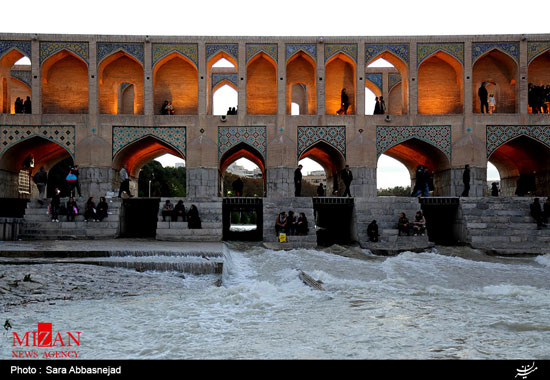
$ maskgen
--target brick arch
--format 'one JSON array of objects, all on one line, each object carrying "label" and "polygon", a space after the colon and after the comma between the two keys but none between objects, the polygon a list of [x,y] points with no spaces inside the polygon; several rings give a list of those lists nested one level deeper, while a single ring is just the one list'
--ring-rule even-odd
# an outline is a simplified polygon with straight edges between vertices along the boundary
[{"label": "brick arch", "polygon": [[[550,85],[550,70],[548,69],[550,66],[550,46],[548,49],[541,52],[529,61],[528,70],[528,83],[534,86]],[[528,103],[529,111],[531,114],[534,110],[532,109]]]},{"label": "brick arch", "polygon": [[516,113],[517,98],[516,94],[517,90],[518,66],[514,58],[500,49],[493,48],[478,57],[473,64],[472,71],[473,111],[480,114],[480,101],[477,92],[483,82],[488,82],[493,84],[490,90],[496,97],[496,113]]},{"label": "brick arch", "polygon": [[316,62],[311,56],[302,50],[300,50],[295,53],[287,60],[286,69],[286,78],[287,76],[286,91],[287,94],[286,99],[286,113],[291,114],[291,104],[293,101],[293,85],[300,84],[306,87],[306,99],[301,99],[300,104],[307,105],[307,114],[315,114],[317,106],[316,95],[316,80],[315,76],[316,68]]},{"label": "brick arch", "polygon": [[343,52],[339,52],[330,57],[325,64],[325,100],[326,114],[330,114],[334,115],[341,108],[341,91],[345,87],[349,98],[350,106],[348,110],[348,114],[355,114],[356,106],[355,102],[356,76],[356,63],[349,55]]},{"label": "brick arch", "polygon": [[70,157],[74,159],[74,153],[70,151],[61,143],[42,135],[38,134],[20,140],[13,144],[2,150],[0,158],[0,169],[15,173],[22,169],[22,162],[27,156],[32,155],[34,159],[34,167],[32,170],[32,174],[36,173],[42,165],[48,170],[56,164],[66,158]]},{"label": "brick arch", "polygon": [[50,56],[42,63],[41,69],[42,113],[49,114],[69,114],[88,113],[88,103],[89,99],[88,82],[88,67],[87,62],[77,55],[65,48]]},{"label": "brick arch", "polygon": [[519,182],[527,180],[532,175],[535,179],[537,195],[550,195],[550,148],[547,144],[532,136],[521,134],[510,139],[491,152],[487,160],[493,164],[498,170],[501,182],[500,186],[502,195],[512,196],[516,195],[516,190]]},{"label": "brick arch", "polygon": [[[374,56],[367,62],[367,66],[371,63],[381,58],[387,61],[393,65],[398,71],[401,78],[401,82],[400,95],[401,111],[399,112],[389,112],[387,113],[392,113],[407,114],[408,106],[408,96],[409,88],[408,84],[409,72],[409,67],[408,62],[405,61],[404,58],[399,56],[388,50],[385,50]],[[388,109],[390,111],[391,103],[388,98],[389,105]],[[389,88],[390,93],[397,83],[393,87]]]},{"label": "brick arch", "polygon": [[187,57],[179,52],[175,51],[164,57],[155,64],[153,71],[153,86],[154,110],[155,114],[160,114],[162,103],[166,100],[171,101],[174,107],[176,115],[196,115],[198,112],[198,71],[196,65]]},{"label": "brick arch", "polygon": [[461,62],[454,56],[442,50],[438,50],[427,57],[421,62],[418,68],[418,114],[454,114],[463,112],[463,67]]},{"label": "brick arch", "polygon": [[247,62],[247,73],[246,94],[247,98],[246,105],[248,114],[277,114],[277,64],[272,57],[262,51],[260,51]]},{"label": "brick arch", "polygon": [[327,180],[326,194],[332,194],[335,190],[339,190],[341,186],[339,184],[339,172],[344,168],[346,160],[343,154],[337,149],[335,147],[324,141],[318,141],[310,146],[299,155],[298,160],[299,161],[303,159],[308,158],[316,162],[324,169]]},{"label": "brick arch", "polygon": [[119,50],[103,58],[98,67],[98,100],[99,112],[105,114],[117,114],[119,110],[119,97],[120,85],[126,83],[134,85],[134,114],[143,114],[144,108],[144,94],[143,65],[134,57],[123,50]]}]

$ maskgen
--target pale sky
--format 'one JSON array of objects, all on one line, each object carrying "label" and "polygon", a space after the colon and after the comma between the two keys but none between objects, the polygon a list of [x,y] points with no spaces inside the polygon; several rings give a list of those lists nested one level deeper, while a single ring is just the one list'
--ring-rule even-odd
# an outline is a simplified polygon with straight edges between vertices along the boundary
[{"label": "pale sky", "polygon": [[[22,3],[6,2],[3,7],[5,14],[0,25],[0,33],[13,33],[119,35],[235,36],[382,36],[528,34],[549,33],[547,18],[540,12],[548,10],[548,1],[535,0],[522,3],[515,0],[503,0],[496,2],[466,0],[452,3],[440,0],[347,1],[303,0],[281,0],[274,2],[251,0],[232,0],[180,1],[159,2],[138,0],[97,0],[92,2],[60,0],[27,0]],[[379,162],[379,187],[407,185],[409,181],[408,174],[392,159],[384,157]],[[488,174],[489,179],[498,178],[498,173],[491,168]],[[386,171],[388,175],[381,180],[380,175]]]}]

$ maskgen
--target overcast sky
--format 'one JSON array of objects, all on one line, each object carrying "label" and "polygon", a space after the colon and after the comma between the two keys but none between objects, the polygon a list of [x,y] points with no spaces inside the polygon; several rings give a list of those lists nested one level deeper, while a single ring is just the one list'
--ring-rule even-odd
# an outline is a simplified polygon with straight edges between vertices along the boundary
[{"label": "overcast sky", "polygon": [[[123,0],[68,1],[64,0],[26,0],[22,2],[4,1],[3,10],[12,9],[2,17],[0,32],[9,33],[99,34],[132,35],[225,36],[403,36],[502,34],[533,34],[550,32],[547,17],[543,12],[548,12],[550,3],[540,0],[521,2],[516,0],[482,1],[467,0],[452,2],[441,0],[382,0],[372,1],[280,0],[276,1],[246,0],[163,1]],[[379,163],[379,174],[384,171],[388,174],[379,179],[379,187],[383,187],[408,184],[408,175],[402,166],[383,156]],[[498,174],[491,168],[490,178],[497,178]]]}]

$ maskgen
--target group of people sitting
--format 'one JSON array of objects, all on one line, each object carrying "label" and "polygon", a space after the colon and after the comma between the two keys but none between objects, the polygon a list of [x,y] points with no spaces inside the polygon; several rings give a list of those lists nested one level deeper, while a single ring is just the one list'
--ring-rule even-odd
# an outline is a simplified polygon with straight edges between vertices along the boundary
[{"label": "group of people sitting", "polygon": [[237,111],[236,107],[229,107],[227,113],[227,115],[237,115]]},{"label": "group of people sitting", "polygon": [[531,112],[536,114],[541,113],[550,113],[550,85],[542,85],[536,86],[529,82],[528,89],[528,104],[531,109]]},{"label": "group of people sitting", "polygon": [[530,206],[530,214],[535,220],[537,224],[537,229],[542,229],[542,227],[546,227],[550,218],[550,197],[548,197],[544,203],[545,204],[541,204],[539,198],[534,198],[533,202]]},{"label": "group of people sitting", "polygon": [[404,234],[407,236],[411,236],[411,232],[415,236],[423,236],[425,232],[426,226],[426,221],[422,211],[417,211],[414,218],[412,222],[410,222],[405,213],[401,213],[401,214],[398,220],[398,235],[401,236]]},{"label": "group of people sitting", "polygon": [[187,212],[186,211],[183,201],[179,200],[175,206],[171,202],[170,200],[166,200],[162,208],[161,213],[162,219],[164,223],[168,217],[173,222],[177,222],[181,216],[183,222],[188,221],[188,228],[201,229],[201,220],[197,208],[193,203]]},{"label": "group of people sitting", "polygon": [[165,100],[161,108],[161,115],[173,115],[175,114],[175,110],[172,104],[172,102],[170,102],[167,100]]},{"label": "group of people sitting", "polygon": [[284,233],[288,235],[307,235],[308,231],[308,221],[304,213],[302,211],[296,219],[294,211],[289,211],[288,214],[284,211],[277,216],[275,224],[275,230],[277,237],[280,233]]},{"label": "group of people sitting", "polygon": [[[73,197],[69,198],[64,209],[59,203],[59,199],[55,194],[52,198],[52,203],[50,212],[52,216],[52,222],[59,222],[58,217],[59,214],[66,215],[67,221],[71,222],[75,222],[75,217],[81,213],[77,203]],[[84,221],[87,222],[90,220],[97,222],[101,221],[108,216],[108,205],[105,197],[100,197],[99,203],[95,204],[93,197],[89,197],[84,206]]]},{"label": "group of people sitting", "polygon": [[19,97],[18,96],[14,104],[14,111],[17,115],[22,113],[27,114],[31,114],[32,112],[32,106],[30,96],[27,96],[25,101],[24,101]]}]

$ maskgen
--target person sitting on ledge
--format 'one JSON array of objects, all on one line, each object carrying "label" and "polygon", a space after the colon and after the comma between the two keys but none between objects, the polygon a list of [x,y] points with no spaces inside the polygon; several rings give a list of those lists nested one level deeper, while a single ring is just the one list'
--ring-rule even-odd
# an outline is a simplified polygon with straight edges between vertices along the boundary
[{"label": "person sitting on ledge", "polygon": [[287,217],[286,212],[283,211],[278,215],[275,224],[276,237],[277,236],[282,232],[286,232],[286,226],[288,221]]},{"label": "person sitting on ledge", "polygon": [[70,197],[66,204],[67,214],[67,221],[75,221],[75,217],[78,213],[78,207],[73,197]]},{"label": "person sitting on ledge", "polygon": [[191,229],[200,229],[202,228],[201,221],[197,207],[193,204],[192,204],[189,209],[189,210],[187,214],[188,228]]},{"label": "person sitting on ledge", "polygon": [[174,208],[172,216],[172,221],[177,222],[178,218],[178,217],[182,216],[182,221],[186,221],[186,213],[184,204],[182,200],[179,200],[175,207]]},{"label": "person sitting on ledge", "polygon": [[94,200],[93,202],[93,197],[89,197],[85,205],[85,207],[84,218],[86,223],[89,219],[92,219],[97,222],[98,220],[96,214],[96,206]]},{"label": "person sitting on ledge", "polygon": [[108,205],[106,201],[105,197],[102,196],[97,206],[96,211],[96,216],[98,221],[101,221],[108,216]]},{"label": "person sitting on ledge", "polygon": [[421,235],[419,236],[424,236],[425,229],[426,223],[425,217],[423,216],[422,211],[417,211],[413,222],[413,228],[414,236]]},{"label": "person sitting on ledge", "polygon": [[297,235],[307,235],[308,233],[308,222],[307,218],[304,212],[300,213],[295,226],[296,226],[296,231]]},{"label": "person sitting on ledge", "polygon": [[406,213],[401,213],[401,214],[398,221],[398,235],[402,237],[402,233],[405,233],[408,237],[410,234],[410,230],[411,226],[409,221],[405,214]]},{"label": "person sitting on ledge", "polygon": [[367,234],[371,242],[378,242],[379,240],[379,233],[378,226],[376,220],[374,220],[368,225],[367,230]]},{"label": "person sitting on ledge", "polygon": [[289,211],[288,214],[287,222],[286,227],[286,231],[287,235],[295,235],[296,233],[296,218],[293,211]]},{"label": "person sitting on ledge", "polygon": [[164,205],[161,211],[161,213],[163,220],[161,221],[165,222],[167,220],[164,218],[168,217],[171,218],[173,213],[173,206],[170,201],[171,200],[166,200]]},{"label": "person sitting on ledge", "polygon": [[535,220],[537,224],[537,229],[542,229],[542,227],[546,227],[546,225],[543,220],[543,213],[541,205],[539,201],[539,198],[534,198],[533,202],[530,206],[530,213],[531,215]]}]

